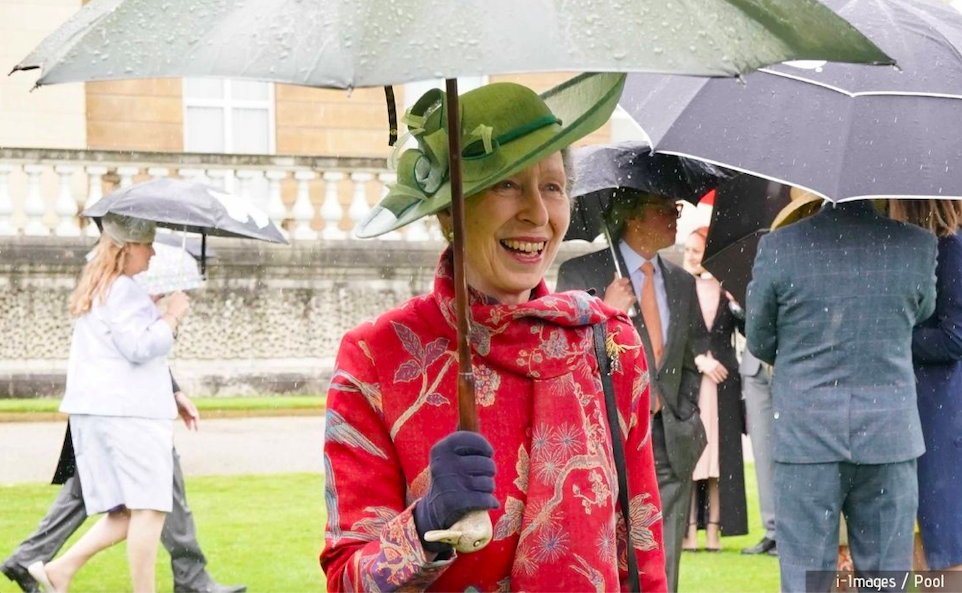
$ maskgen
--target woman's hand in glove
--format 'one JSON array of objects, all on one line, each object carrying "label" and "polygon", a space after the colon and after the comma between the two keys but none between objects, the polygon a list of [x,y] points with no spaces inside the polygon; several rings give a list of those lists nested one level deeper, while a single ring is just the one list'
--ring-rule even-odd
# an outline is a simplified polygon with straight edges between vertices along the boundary
[{"label": "woman's hand in glove", "polygon": [[495,485],[494,478],[496,466],[492,458],[493,449],[489,442],[480,434],[468,431],[459,431],[451,434],[435,444],[430,451],[430,464],[431,482],[427,493],[415,506],[414,519],[423,548],[429,552],[442,553],[453,551],[451,545],[438,542],[426,542],[423,537],[428,531],[448,529],[470,511],[493,509],[501,506],[493,494]]}]

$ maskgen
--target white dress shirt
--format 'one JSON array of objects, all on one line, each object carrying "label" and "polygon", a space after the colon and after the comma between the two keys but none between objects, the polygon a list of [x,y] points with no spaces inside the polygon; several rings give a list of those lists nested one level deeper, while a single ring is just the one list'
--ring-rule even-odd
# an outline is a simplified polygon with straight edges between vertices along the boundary
[{"label": "white dress shirt", "polygon": [[60,411],[65,413],[167,419],[176,419],[177,412],[166,356],[174,344],[172,331],[145,290],[129,277],[121,275],[113,283],[102,303],[96,298],[92,309],[77,320],[73,332],[67,375],[66,388]]},{"label": "white dress shirt", "polygon": [[652,263],[654,270],[653,277],[656,300],[661,320],[662,343],[666,348],[668,341],[670,315],[669,302],[666,290],[662,268],[657,254],[649,261],[629,247],[623,239],[619,245],[620,250],[628,271],[639,305],[642,297],[642,292],[646,278],[641,268],[646,262]]}]

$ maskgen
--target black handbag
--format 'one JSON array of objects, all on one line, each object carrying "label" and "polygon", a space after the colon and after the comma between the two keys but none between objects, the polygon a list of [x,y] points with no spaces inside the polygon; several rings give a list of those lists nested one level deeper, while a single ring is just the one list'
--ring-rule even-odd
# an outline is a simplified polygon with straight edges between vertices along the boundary
[{"label": "black handbag", "polygon": [[606,330],[603,322],[593,325],[595,354],[605,396],[608,426],[612,441],[612,449],[618,476],[619,490],[618,497],[626,529],[627,545],[628,579],[629,591],[641,593],[640,582],[636,558],[632,541],[631,532],[628,485],[626,461],[623,443],[620,437],[621,430],[617,414],[617,407],[611,375],[611,366],[605,345],[606,339]]}]

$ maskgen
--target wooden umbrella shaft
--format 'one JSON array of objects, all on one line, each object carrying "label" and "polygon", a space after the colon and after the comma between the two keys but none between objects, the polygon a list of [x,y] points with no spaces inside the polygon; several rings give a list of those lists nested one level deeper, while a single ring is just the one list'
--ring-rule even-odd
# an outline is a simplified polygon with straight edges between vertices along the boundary
[{"label": "wooden umbrella shaft", "polygon": [[479,429],[475,399],[475,386],[468,337],[469,333],[468,314],[468,288],[464,268],[464,245],[465,241],[464,220],[464,199],[462,185],[461,151],[458,91],[457,79],[446,79],[447,123],[449,141],[449,171],[451,192],[455,297],[458,341],[458,358],[459,362],[458,395],[459,429],[477,432]]},{"label": "wooden umbrella shaft", "polygon": [[[464,268],[464,200],[462,188],[459,109],[457,79],[446,79],[447,112],[447,126],[449,138],[449,170],[451,190],[455,296],[458,342],[459,373],[458,378],[458,398],[459,430],[479,432],[475,397],[475,389],[468,337],[468,288]],[[449,543],[460,553],[472,553],[481,550],[492,540],[493,528],[489,513],[485,510],[475,510],[467,513],[448,529],[430,531],[424,534],[425,541]]]}]

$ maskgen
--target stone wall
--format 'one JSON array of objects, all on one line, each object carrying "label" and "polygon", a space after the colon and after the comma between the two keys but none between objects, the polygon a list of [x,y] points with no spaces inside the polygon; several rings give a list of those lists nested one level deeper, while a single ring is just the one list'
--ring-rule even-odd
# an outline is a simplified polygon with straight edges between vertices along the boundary
[{"label": "stone wall", "polygon": [[[209,263],[207,285],[191,294],[192,308],[181,329],[170,363],[177,379],[194,395],[241,395],[275,393],[324,393],[342,334],[359,323],[430,289],[441,244],[367,241],[314,242],[283,246],[217,238],[209,240],[216,256]],[[58,396],[62,393],[73,322],[67,312],[67,302],[94,238],[40,238],[24,237],[0,240],[0,397]],[[598,248],[583,244],[565,246],[557,261]],[[553,286],[556,266],[548,277]]]}]

